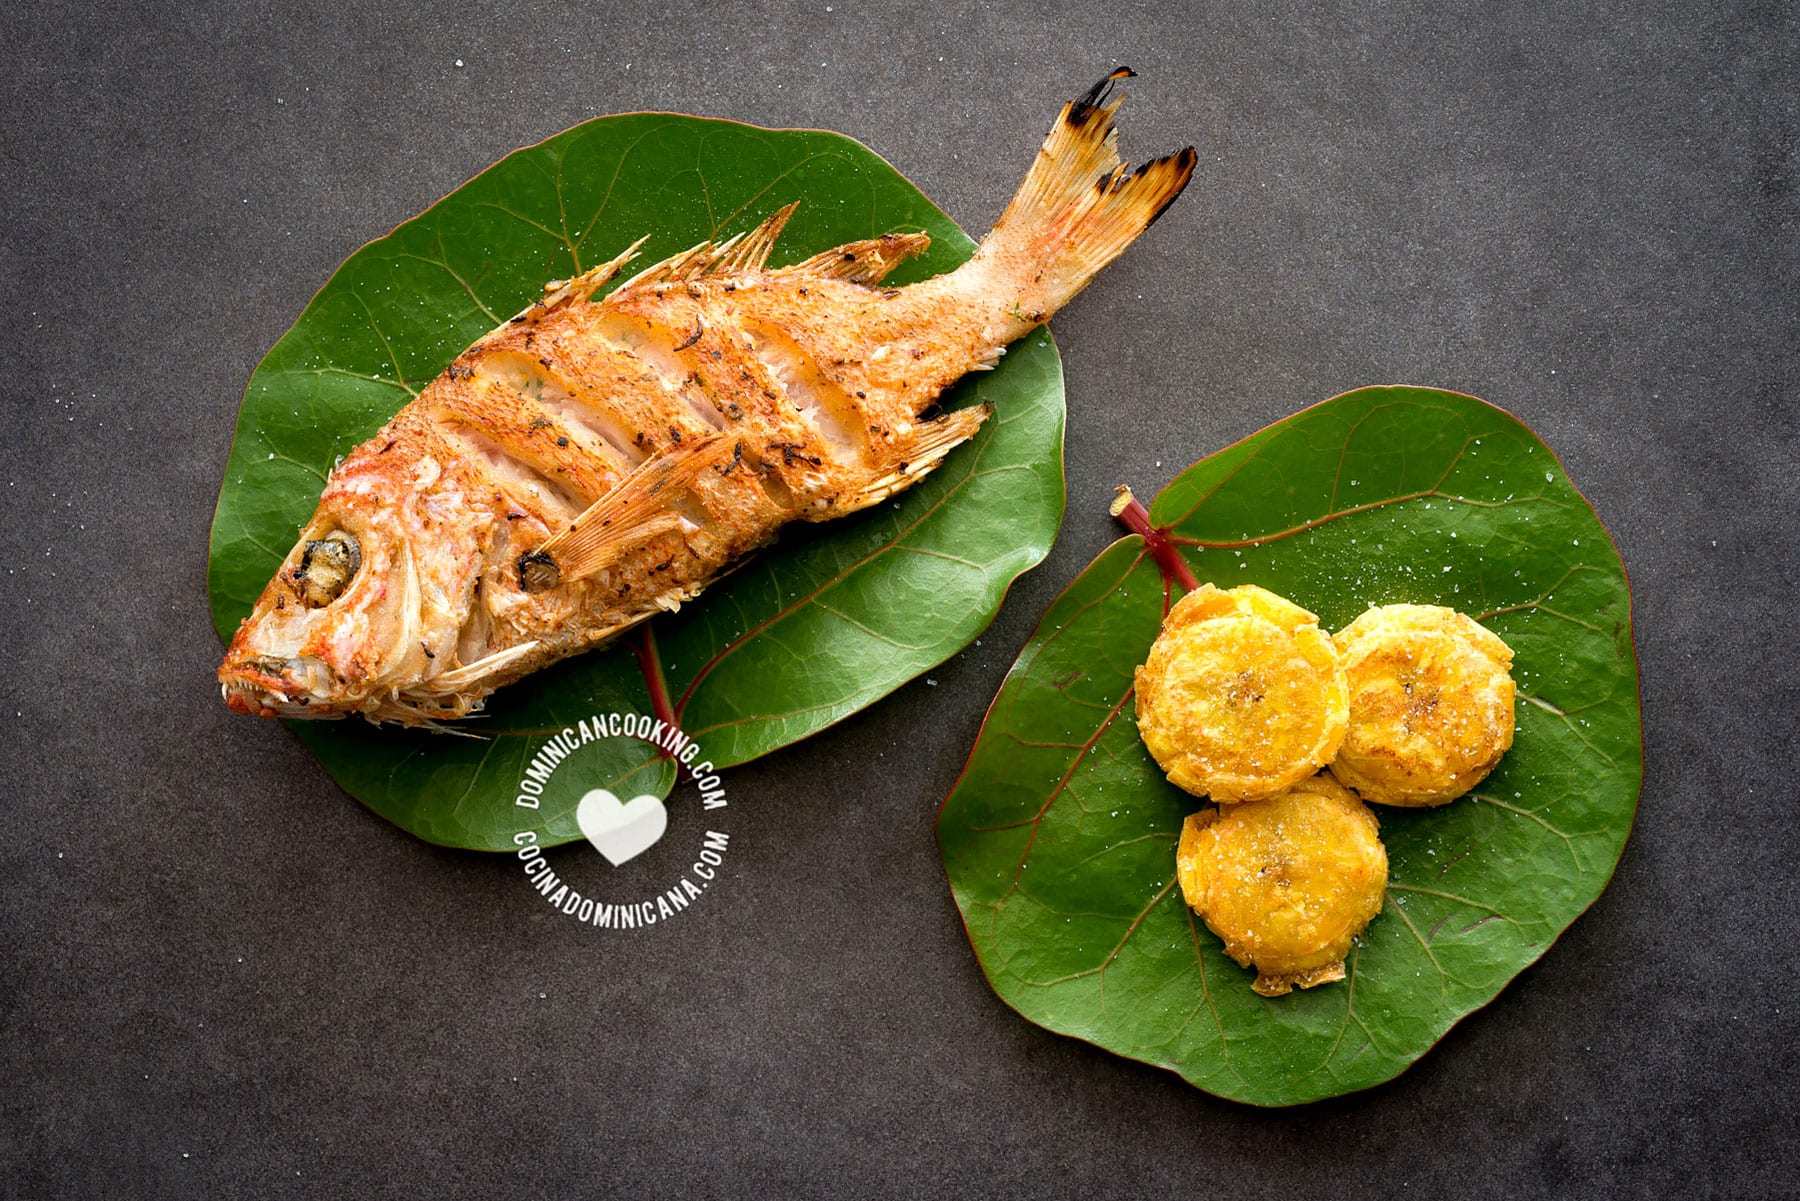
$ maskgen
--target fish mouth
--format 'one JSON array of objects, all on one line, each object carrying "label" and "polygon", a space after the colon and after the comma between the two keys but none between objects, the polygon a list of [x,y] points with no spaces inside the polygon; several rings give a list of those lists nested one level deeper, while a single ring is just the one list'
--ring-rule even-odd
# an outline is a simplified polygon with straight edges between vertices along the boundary
[{"label": "fish mouth", "polygon": [[267,718],[325,718],[341,716],[350,711],[334,704],[325,691],[332,674],[324,664],[314,658],[262,659],[223,665],[218,674],[223,698],[228,708],[239,713]]}]

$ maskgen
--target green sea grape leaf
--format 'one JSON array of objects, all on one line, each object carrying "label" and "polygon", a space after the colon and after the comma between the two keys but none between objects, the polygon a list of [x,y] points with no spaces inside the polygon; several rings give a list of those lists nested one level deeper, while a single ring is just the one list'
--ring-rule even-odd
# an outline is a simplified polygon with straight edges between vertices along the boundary
[{"label": "green sea grape leaf", "polygon": [[1167,583],[1144,539],[1134,534],[1109,546],[1052,605],[1007,676],[962,774],[939,812],[937,835],[951,887],[982,970],[1001,998],[1031,1022],[1175,1072],[1200,1089],[1255,1105],[1289,1105],[1354,1091],[1393,1078],[1536,959],[1604,889],[1625,847],[1642,781],[1641,726],[1627,578],[1613,542],[1545,444],[1509,414],[1459,393],[1384,386],[1353,391],[1298,414],[1191,466],[1158,495],[1149,512],[1200,582],[1263,585],[1316,612],[1326,629],[1340,629],[1369,605],[1403,602],[1449,605],[1476,616],[1514,649],[1518,693],[1515,746],[1472,794],[1439,809],[1376,808],[1391,867],[1386,905],[1351,952],[1346,981],[1269,999],[1250,991],[1251,972],[1237,966],[1183,902],[1173,867],[1179,826],[1201,803],[1165,781],[1135,729],[1132,682],[1180,585]]},{"label": "green sea grape leaf", "polygon": [[[600,117],[506,157],[412,220],[358,250],[339,268],[252,374],[242,406],[212,529],[209,584],[215,627],[227,639],[253,604],[313,509],[333,461],[367,438],[472,341],[539,295],[544,282],[608,259],[644,233],[652,236],[640,266],[702,240],[747,230],[788,200],[802,201],[771,261],[788,263],[854,239],[923,228],[932,248],[891,278],[904,284],[955,268],[975,244],[888,163],[847,136],[816,130],[775,130],[666,113]],[[652,622],[677,716],[717,766],[736,765],[816,733],[957,653],[990,623],[1011,581],[1045,557],[1061,519],[1063,402],[1060,362],[1047,330],[1014,343],[998,371],[971,376],[945,397],[946,408],[990,401],[997,415],[926,480],[893,501],[837,522],[788,529],[777,545],[679,611]],[[510,850],[514,833],[532,829],[544,846],[580,837],[571,813],[523,810],[512,804],[523,766],[547,736],[591,713],[650,711],[651,701],[633,652],[620,648],[581,656],[495,693],[471,740],[345,721],[289,723],[343,788],[381,815],[430,842],[475,849]],[[666,795],[674,773],[644,745],[615,739],[595,785]]]}]

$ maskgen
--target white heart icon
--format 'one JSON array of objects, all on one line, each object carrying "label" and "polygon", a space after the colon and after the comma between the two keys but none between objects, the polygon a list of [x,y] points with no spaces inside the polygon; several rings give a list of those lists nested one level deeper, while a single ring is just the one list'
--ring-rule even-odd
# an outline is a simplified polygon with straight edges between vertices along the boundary
[{"label": "white heart icon", "polygon": [[650,795],[641,795],[622,803],[611,791],[595,788],[582,797],[576,809],[576,821],[583,835],[614,867],[620,866],[653,846],[664,833],[667,825],[667,812],[662,800]]}]

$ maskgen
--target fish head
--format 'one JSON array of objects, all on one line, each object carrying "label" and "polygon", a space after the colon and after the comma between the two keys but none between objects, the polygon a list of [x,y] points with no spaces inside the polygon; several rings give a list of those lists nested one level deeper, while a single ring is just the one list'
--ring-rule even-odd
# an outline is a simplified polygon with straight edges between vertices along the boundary
[{"label": "fish head", "polygon": [[429,454],[378,455],[360,450],[333,471],[318,507],[234,636],[218,674],[226,704],[235,711],[264,717],[317,718],[362,714],[373,719],[422,719],[430,715],[411,712],[403,696],[455,664],[459,633],[470,612],[491,515],[469,511],[463,494]]}]

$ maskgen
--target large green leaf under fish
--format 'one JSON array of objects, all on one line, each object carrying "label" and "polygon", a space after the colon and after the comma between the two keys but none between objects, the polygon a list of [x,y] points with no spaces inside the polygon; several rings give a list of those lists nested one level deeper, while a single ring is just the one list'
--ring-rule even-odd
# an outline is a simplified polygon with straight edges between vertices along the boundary
[{"label": "large green leaf under fish", "polygon": [[[927,230],[932,249],[892,277],[900,284],[946,272],[967,259],[975,244],[888,163],[852,139],[824,131],[766,129],[669,113],[597,118],[505,158],[420,215],[350,256],[256,369],[245,395],[213,526],[209,578],[214,621],[222,638],[237,628],[311,513],[334,460],[367,438],[476,338],[541,294],[543,283],[605,260],[650,233],[643,262],[749,228],[787,201],[802,201],[771,261],[778,264],[885,231]],[[808,736],[861,709],[965,647],[992,619],[1010,582],[1045,556],[1061,519],[1063,402],[1060,364],[1048,332],[1038,331],[1014,345],[998,370],[968,378],[945,400],[948,408],[987,400],[997,411],[974,440],[897,501],[835,523],[789,529],[779,543],[680,611],[652,622],[670,692],[683,726],[719,767],[741,763]],[[630,650],[614,649],[576,658],[495,693],[471,740],[347,721],[291,723],[343,788],[383,816],[431,842],[474,849],[512,849],[514,832],[533,829],[544,846],[580,837],[571,809],[531,811],[512,805],[522,769],[547,736],[589,714],[651,709],[642,674]],[[646,744],[617,738],[585,752],[601,786],[666,795],[674,773]]]},{"label": "large green leaf under fish", "polygon": [[1476,616],[1514,649],[1518,696],[1515,746],[1474,793],[1438,809],[1376,808],[1392,871],[1384,909],[1352,950],[1345,982],[1265,999],[1183,902],[1173,869],[1178,828],[1201,802],[1168,784],[1144,748],[1135,725],[1131,683],[1179,586],[1167,583],[1141,537],[1128,535],[1103,552],[1052,605],[1005,680],[963,774],[941,809],[937,835],[955,899],[982,968],[1001,999],[1038,1025],[1174,1071],[1205,1091],[1257,1105],[1291,1105],[1365,1088],[1396,1076],[1542,954],[1608,884],[1632,824],[1643,773],[1637,672],[1624,567],[1607,533],[1546,446],[1512,416],[1467,396],[1424,388],[1362,388],[1311,408],[1193,465],[1161,492],[1149,511],[1200,581],[1268,587],[1316,613],[1326,629],[1339,630],[1367,606],[1401,601],[1447,605]]}]

